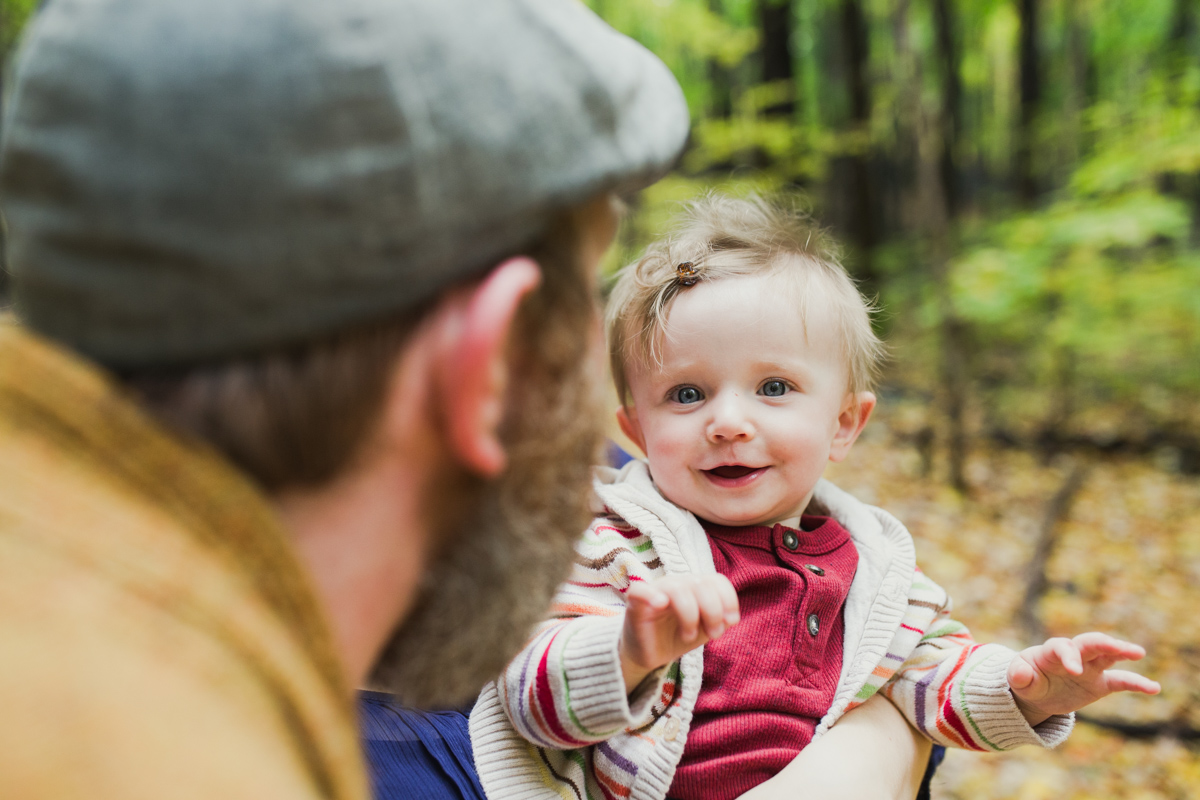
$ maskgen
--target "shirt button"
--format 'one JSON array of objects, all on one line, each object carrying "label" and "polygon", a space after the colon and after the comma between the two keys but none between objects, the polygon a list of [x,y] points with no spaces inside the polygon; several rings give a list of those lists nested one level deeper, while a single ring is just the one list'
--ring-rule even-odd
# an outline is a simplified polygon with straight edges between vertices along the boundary
[{"label": "shirt button", "polygon": [[817,614],[813,613],[807,617],[807,629],[811,636],[816,637],[819,633],[819,619]]},{"label": "shirt button", "polygon": [[799,543],[798,538],[794,532],[790,531],[785,531],[781,540],[786,548],[793,551],[797,549]]},{"label": "shirt button", "polygon": [[818,576],[822,576],[825,574],[825,570],[818,566],[813,564],[806,564],[804,567],[812,573]]},{"label": "shirt button", "polygon": [[679,733],[680,724],[678,720],[672,717],[673,718],[668,718],[664,728],[664,739],[667,741],[674,741]]}]

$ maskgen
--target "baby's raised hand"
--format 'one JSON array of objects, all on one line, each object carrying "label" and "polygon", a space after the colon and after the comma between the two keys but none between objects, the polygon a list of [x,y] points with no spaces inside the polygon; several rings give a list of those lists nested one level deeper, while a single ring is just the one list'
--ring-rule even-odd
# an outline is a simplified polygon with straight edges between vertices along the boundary
[{"label": "baby's raised hand", "polygon": [[651,582],[633,581],[626,594],[627,609],[619,648],[627,692],[632,692],[650,672],[673,661],[685,653],[720,636],[740,619],[737,594],[729,580],[723,575],[701,576],[670,576]]},{"label": "baby's raised hand", "polygon": [[1093,632],[1079,635],[1073,639],[1053,638],[1042,645],[1028,648],[1017,655],[1010,664],[1007,674],[1009,685],[1019,708],[1030,725],[1036,725],[1053,715],[1073,712],[1111,693],[1119,691],[1133,691],[1151,695],[1160,692],[1160,684],[1130,671],[1108,669],[1116,662],[1126,660],[1140,660],[1145,654],[1143,647],[1118,640],[1105,634]]}]

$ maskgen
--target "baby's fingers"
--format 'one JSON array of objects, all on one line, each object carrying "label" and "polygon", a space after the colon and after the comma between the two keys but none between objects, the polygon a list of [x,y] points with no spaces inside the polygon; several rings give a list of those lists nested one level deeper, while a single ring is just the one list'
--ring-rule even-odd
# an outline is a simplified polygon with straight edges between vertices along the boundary
[{"label": "baby's fingers", "polygon": [[626,592],[626,601],[629,608],[628,612],[636,616],[641,616],[646,613],[660,612],[668,607],[671,598],[654,583],[642,581],[632,581]]},{"label": "baby's fingers", "polygon": [[1055,637],[1049,640],[1042,646],[1042,653],[1046,667],[1051,668],[1055,666],[1061,666],[1062,670],[1071,675],[1080,675],[1083,671],[1083,665],[1079,650],[1073,640]]},{"label": "baby's fingers", "polygon": [[707,585],[702,583],[697,585],[695,595],[699,608],[701,622],[705,635],[710,639],[715,639],[723,635],[726,629],[725,615],[721,596],[715,586]]},{"label": "baby's fingers", "polygon": [[716,575],[698,579],[695,585],[695,593],[700,610],[701,621],[705,633],[710,640],[720,637],[728,627],[738,621],[738,609],[736,592],[726,576]]},{"label": "baby's fingers", "polygon": [[725,575],[716,575],[710,579],[716,590],[721,601],[726,626],[731,626],[740,621],[740,605],[736,590],[730,580]]},{"label": "baby's fingers", "polygon": [[691,581],[668,581],[660,582],[660,588],[670,597],[670,604],[674,611],[678,627],[679,637],[683,642],[688,643],[695,641],[699,635],[700,615],[700,607]]},{"label": "baby's fingers", "polygon": [[1161,690],[1160,684],[1139,674],[1124,670],[1106,670],[1103,674],[1108,692],[1128,691],[1152,695],[1158,694]]},{"label": "baby's fingers", "polygon": [[1110,664],[1123,660],[1139,660],[1145,656],[1145,650],[1141,646],[1120,640],[1106,634],[1095,632],[1090,632],[1076,636],[1073,640],[1082,657],[1086,661],[1101,659]]}]

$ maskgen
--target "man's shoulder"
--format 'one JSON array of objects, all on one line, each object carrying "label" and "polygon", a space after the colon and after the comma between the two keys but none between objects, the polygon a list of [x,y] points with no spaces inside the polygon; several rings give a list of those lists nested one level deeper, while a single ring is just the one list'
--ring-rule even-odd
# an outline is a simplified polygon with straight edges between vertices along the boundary
[{"label": "man's shoulder", "polygon": [[0,534],[0,708],[0,796],[32,798],[81,794],[124,796],[262,796],[318,796],[318,788],[296,750],[294,732],[258,668],[192,613],[201,611],[173,608],[166,598],[143,595],[140,587],[116,584],[87,564]]},{"label": "man's shoulder", "polygon": [[[18,607],[0,606],[0,621],[36,614],[63,628],[46,634],[61,640],[82,618],[103,629],[121,629],[125,615],[138,616],[140,628],[203,630],[218,639],[239,639],[216,632],[229,626],[257,625],[268,610],[246,575],[247,565],[215,541],[206,541],[195,533],[184,513],[164,507],[141,494],[133,482],[124,482],[85,457],[74,458],[62,449],[46,447],[32,436],[28,442],[9,441],[0,446],[0,552],[0,594],[26,593]],[[36,592],[39,581],[48,589]]]},{"label": "man's shoulder", "polygon": [[[17,435],[0,445],[0,709],[0,796],[32,798],[84,794],[123,796],[318,796],[329,781],[343,789],[362,783],[348,698],[338,698],[286,624],[221,548],[199,541],[181,521],[85,462],[39,440]],[[363,797],[354,789],[334,796]],[[344,758],[346,771],[332,765]]]}]

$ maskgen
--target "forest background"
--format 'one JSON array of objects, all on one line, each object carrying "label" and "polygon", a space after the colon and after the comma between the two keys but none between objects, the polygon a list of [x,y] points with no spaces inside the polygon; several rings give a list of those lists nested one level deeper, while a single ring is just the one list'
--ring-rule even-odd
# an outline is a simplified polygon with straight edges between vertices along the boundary
[{"label": "forest background", "polygon": [[[1055,752],[1022,751],[996,756],[950,753],[934,785],[934,798],[972,800],[995,798],[1192,798],[1200,795],[1200,322],[1200,0],[588,0],[595,12],[663,57],[682,83],[694,120],[689,147],[677,171],[633,200],[607,268],[631,262],[650,239],[664,233],[681,203],[707,190],[798,194],[846,246],[847,266],[884,310],[876,321],[893,354],[880,391],[881,409],[855,453],[829,475],[860,498],[887,507],[913,530],[922,567],[954,595],[958,614],[980,638],[1017,646],[1095,628],[1143,643],[1151,655],[1137,668],[1164,683],[1161,697],[1113,697],[1088,710],[1069,743]],[[0,48],[9,53],[36,0],[0,0]]]}]

